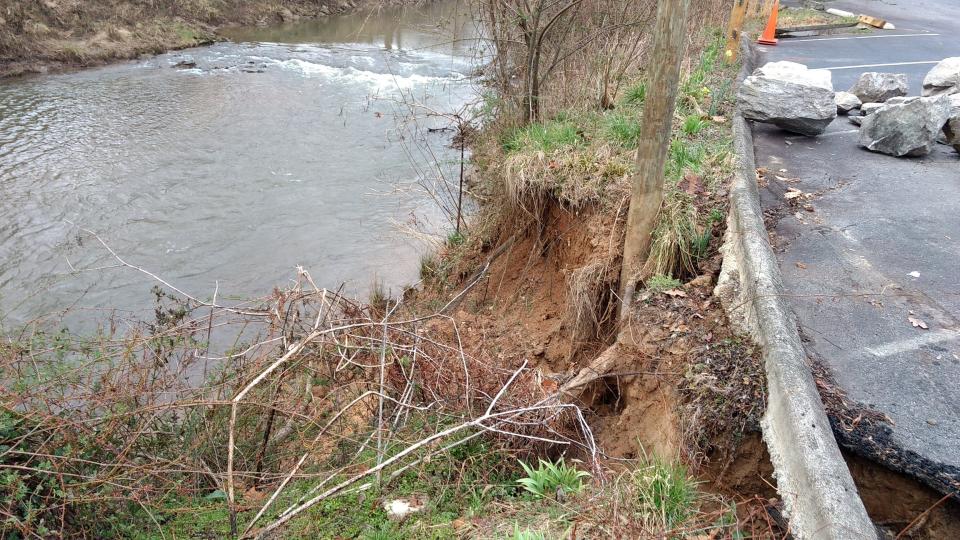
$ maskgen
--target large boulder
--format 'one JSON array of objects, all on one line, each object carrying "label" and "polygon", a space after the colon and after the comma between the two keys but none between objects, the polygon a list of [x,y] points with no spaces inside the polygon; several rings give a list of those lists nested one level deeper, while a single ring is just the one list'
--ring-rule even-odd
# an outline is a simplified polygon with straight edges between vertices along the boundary
[{"label": "large boulder", "polygon": [[951,109],[948,96],[916,97],[895,104],[888,104],[878,109],[871,115],[864,117],[859,134],[859,144],[869,150],[899,157],[904,156],[921,156],[930,152],[939,134],[950,117]]},{"label": "large boulder", "polygon": [[936,65],[924,78],[922,92],[922,96],[931,96],[943,94],[955,94],[960,93],[960,57],[951,57],[943,60]]},{"label": "large boulder", "polygon": [[944,126],[943,130],[946,144],[950,145],[958,152],[960,152],[960,116],[958,116],[950,119]]},{"label": "large boulder", "polygon": [[850,88],[849,92],[855,95],[864,103],[871,102],[882,103],[893,97],[906,96],[908,91],[907,78],[905,74],[880,73],[876,72],[866,72],[861,75],[857,82]]},{"label": "large boulder", "polygon": [[744,80],[738,91],[738,105],[744,117],[751,120],[773,124],[785,130],[809,136],[820,135],[838,114],[829,70],[810,70],[805,65],[784,61],[765,64]]},{"label": "large boulder", "polygon": [[950,112],[950,116],[943,128],[943,132],[945,143],[952,146],[958,152],[960,152],[960,93],[949,95]]},{"label": "large boulder", "polygon": [[854,94],[847,92],[836,92],[835,97],[835,102],[837,106],[837,110],[838,114],[848,114],[851,110],[859,108],[861,105],[861,100]]}]

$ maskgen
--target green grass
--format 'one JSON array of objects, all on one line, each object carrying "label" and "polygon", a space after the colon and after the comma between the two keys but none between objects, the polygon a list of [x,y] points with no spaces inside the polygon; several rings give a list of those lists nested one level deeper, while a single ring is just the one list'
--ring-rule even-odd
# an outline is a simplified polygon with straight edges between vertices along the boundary
[{"label": "green grass", "polygon": [[547,153],[551,153],[564,148],[576,146],[582,142],[577,126],[566,119],[532,124],[512,131],[503,142],[503,147],[507,154],[524,151],[537,151]]},{"label": "green grass", "polygon": [[666,169],[666,176],[675,180],[681,179],[686,171],[699,172],[705,158],[705,150],[701,145],[689,142],[679,139],[674,139],[670,144]]},{"label": "green grass", "polygon": [[[283,538],[319,538],[406,539],[440,540],[457,536],[453,521],[459,517],[489,514],[498,507],[492,503],[506,504],[520,500],[520,489],[515,482],[520,469],[509,456],[496,451],[479,437],[434,458],[381,487],[375,486],[363,493],[347,493],[320,502],[294,519],[283,530]],[[229,536],[229,520],[225,502],[200,497],[171,500],[166,511],[155,512],[168,538],[225,538]],[[425,508],[400,522],[392,521],[382,506],[383,501],[415,495],[426,496]],[[307,492],[317,481],[292,482],[258,525],[264,525]],[[240,504],[254,509],[241,513],[239,523],[244,527],[267,497],[255,502],[242,500]],[[159,531],[147,520],[143,520],[141,533],[136,538],[159,538]],[[372,452],[360,456],[373,458]],[[403,446],[398,444],[393,450],[399,451]]]},{"label": "green grass", "polygon": [[573,466],[567,466],[562,458],[556,462],[539,460],[538,467],[534,468],[523,462],[519,461],[527,476],[518,480],[519,484],[536,498],[542,498],[554,496],[559,490],[571,494],[580,492],[583,487],[583,479],[591,476],[588,472],[582,471]]},{"label": "green grass", "polygon": [[625,104],[632,106],[637,106],[641,105],[645,102],[646,94],[646,82],[641,81],[627,88],[623,99]]},{"label": "green grass", "polygon": [[648,279],[646,283],[646,288],[651,291],[657,293],[677,288],[682,285],[680,281],[669,275],[657,274]]},{"label": "green grass", "polygon": [[809,8],[790,7],[779,10],[777,24],[778,28],[785,28],[826,24],[847,23],[856,22],[858,17],[841,17],[827,13],[826,12]]},{"label": "green grass", "polygon": [[605,116],[605,135],[610,139],[622,146],[628,148],[634,148],[638,145],[641,132],[641,123],[637,115],[632,115],[617,113],[610,113]]},{"label": "green grass", "polygon": [[634,480],[641,511],[657,517],[661,525],[668,530],[679,526],[694,514],[698,491],[696,481],[689,475],[684,465],[656,460],[635,472]]},{"label": "green grass", "polygon": [[687,116],[682,124],[681,129],[687,136],[694,136],[700,133],[707,125],[706,121],[698,115],[693,114]]},{"label": "green grass", "polygon": [[526,529],[521,529],[516,523],[514,527],[514,532],[510,540],[545,540],[545,535],[543,532]]}]

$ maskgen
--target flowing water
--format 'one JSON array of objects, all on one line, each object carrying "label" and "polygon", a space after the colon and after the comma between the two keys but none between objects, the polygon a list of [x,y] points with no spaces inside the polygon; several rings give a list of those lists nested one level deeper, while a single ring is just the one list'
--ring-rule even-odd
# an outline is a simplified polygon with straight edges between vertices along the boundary
[{"label": "flowing water", "polygon": [[0,329],[10,329],[33,318],[69,309],[70,313],[150,313],[154,280],[141,272],[121,267],[90,230],[128,263],[144,268],[196,297],[209,298],[218,288],[220,300],[259,297],[294,278],[298,264],[308,270],[316,283],[362,294],[376,278],[393,290],[416,281],[422,245],[400,229],[439,232],[447,225],[441,207],[421,186],[436,184],[441,173],[455,183],[461,154],[450,146],[450,120],[430,112],[454,112],[476,99],[477,89],[469,77],[477,64],[477,35],[469,14],[446,2],[415,9],[387,10],[269,28],[233,29],[229,42],[96,69],[0,82]]}]

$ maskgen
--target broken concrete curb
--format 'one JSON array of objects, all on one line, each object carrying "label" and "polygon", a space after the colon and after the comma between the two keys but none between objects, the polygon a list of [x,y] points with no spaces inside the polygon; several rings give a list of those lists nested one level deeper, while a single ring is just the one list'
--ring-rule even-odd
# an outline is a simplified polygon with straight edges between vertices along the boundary
[{"label": "broken concrete curb", "polygon": [[[776,258],[769,243],[761,209],[756,178],[752,133],[746,121],[738,112],[733,119],[735,152],[739,159],[730,192],[730,208],[723,250],[723,265],[716,291],[734,323],[749,333],[762,349],[767,378],[768,404],[761,424],[763,434],[774,468],[778,491],[784,502],[793,537],[799,540],[820,539],[877,538],[876,530],[867,514],[836,441],[806,359],[795,322],[783,299],[782,279]],[[748,76],[751,51],[746,45],[741,80]]]}]

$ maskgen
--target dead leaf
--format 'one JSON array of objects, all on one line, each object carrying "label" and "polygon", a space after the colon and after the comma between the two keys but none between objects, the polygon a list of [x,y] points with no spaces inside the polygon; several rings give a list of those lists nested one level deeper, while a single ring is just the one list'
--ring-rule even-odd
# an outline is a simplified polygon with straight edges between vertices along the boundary
[{"label": "dead leaf", "polygon": [[266,494],[262,492],[257,490],[256,487],[251,487],[245,491],[243,497],[245,501],[252,502],[257,502],[261,501],[265,498]]},{"label": "dead leaf", "polygon": [[665,294],[672,297],[683,297],[683,298],[687,297],[687,295],[684,291],[677,289],[670,289],[672,290],[668,290],[664,291],[664,295]]},{"label": "dead leaf", "polygon": [[922,329],[929,329],[928,325],[922,320],[918,318],[914,317],[908,317],[908,321],[912,324],[913,327],[918,327]]},{"label": "dead leaf", "polygon": [[695,195],[703,192],[703,188],[702,177],[694,173],[687,173],[678,184],[678,187],[688,194]]},{"label": "dead leaf", "polygon": [[784,194],[784,198],[790,200],[803,196],[804,192],[798,189],[794,188],[788,188],[787,192]]},{"label": "dead leaf", "polygon": [[724,116],[721,115],[711,116],[711,120],[716,123],[725,123],[728,119]]}]

